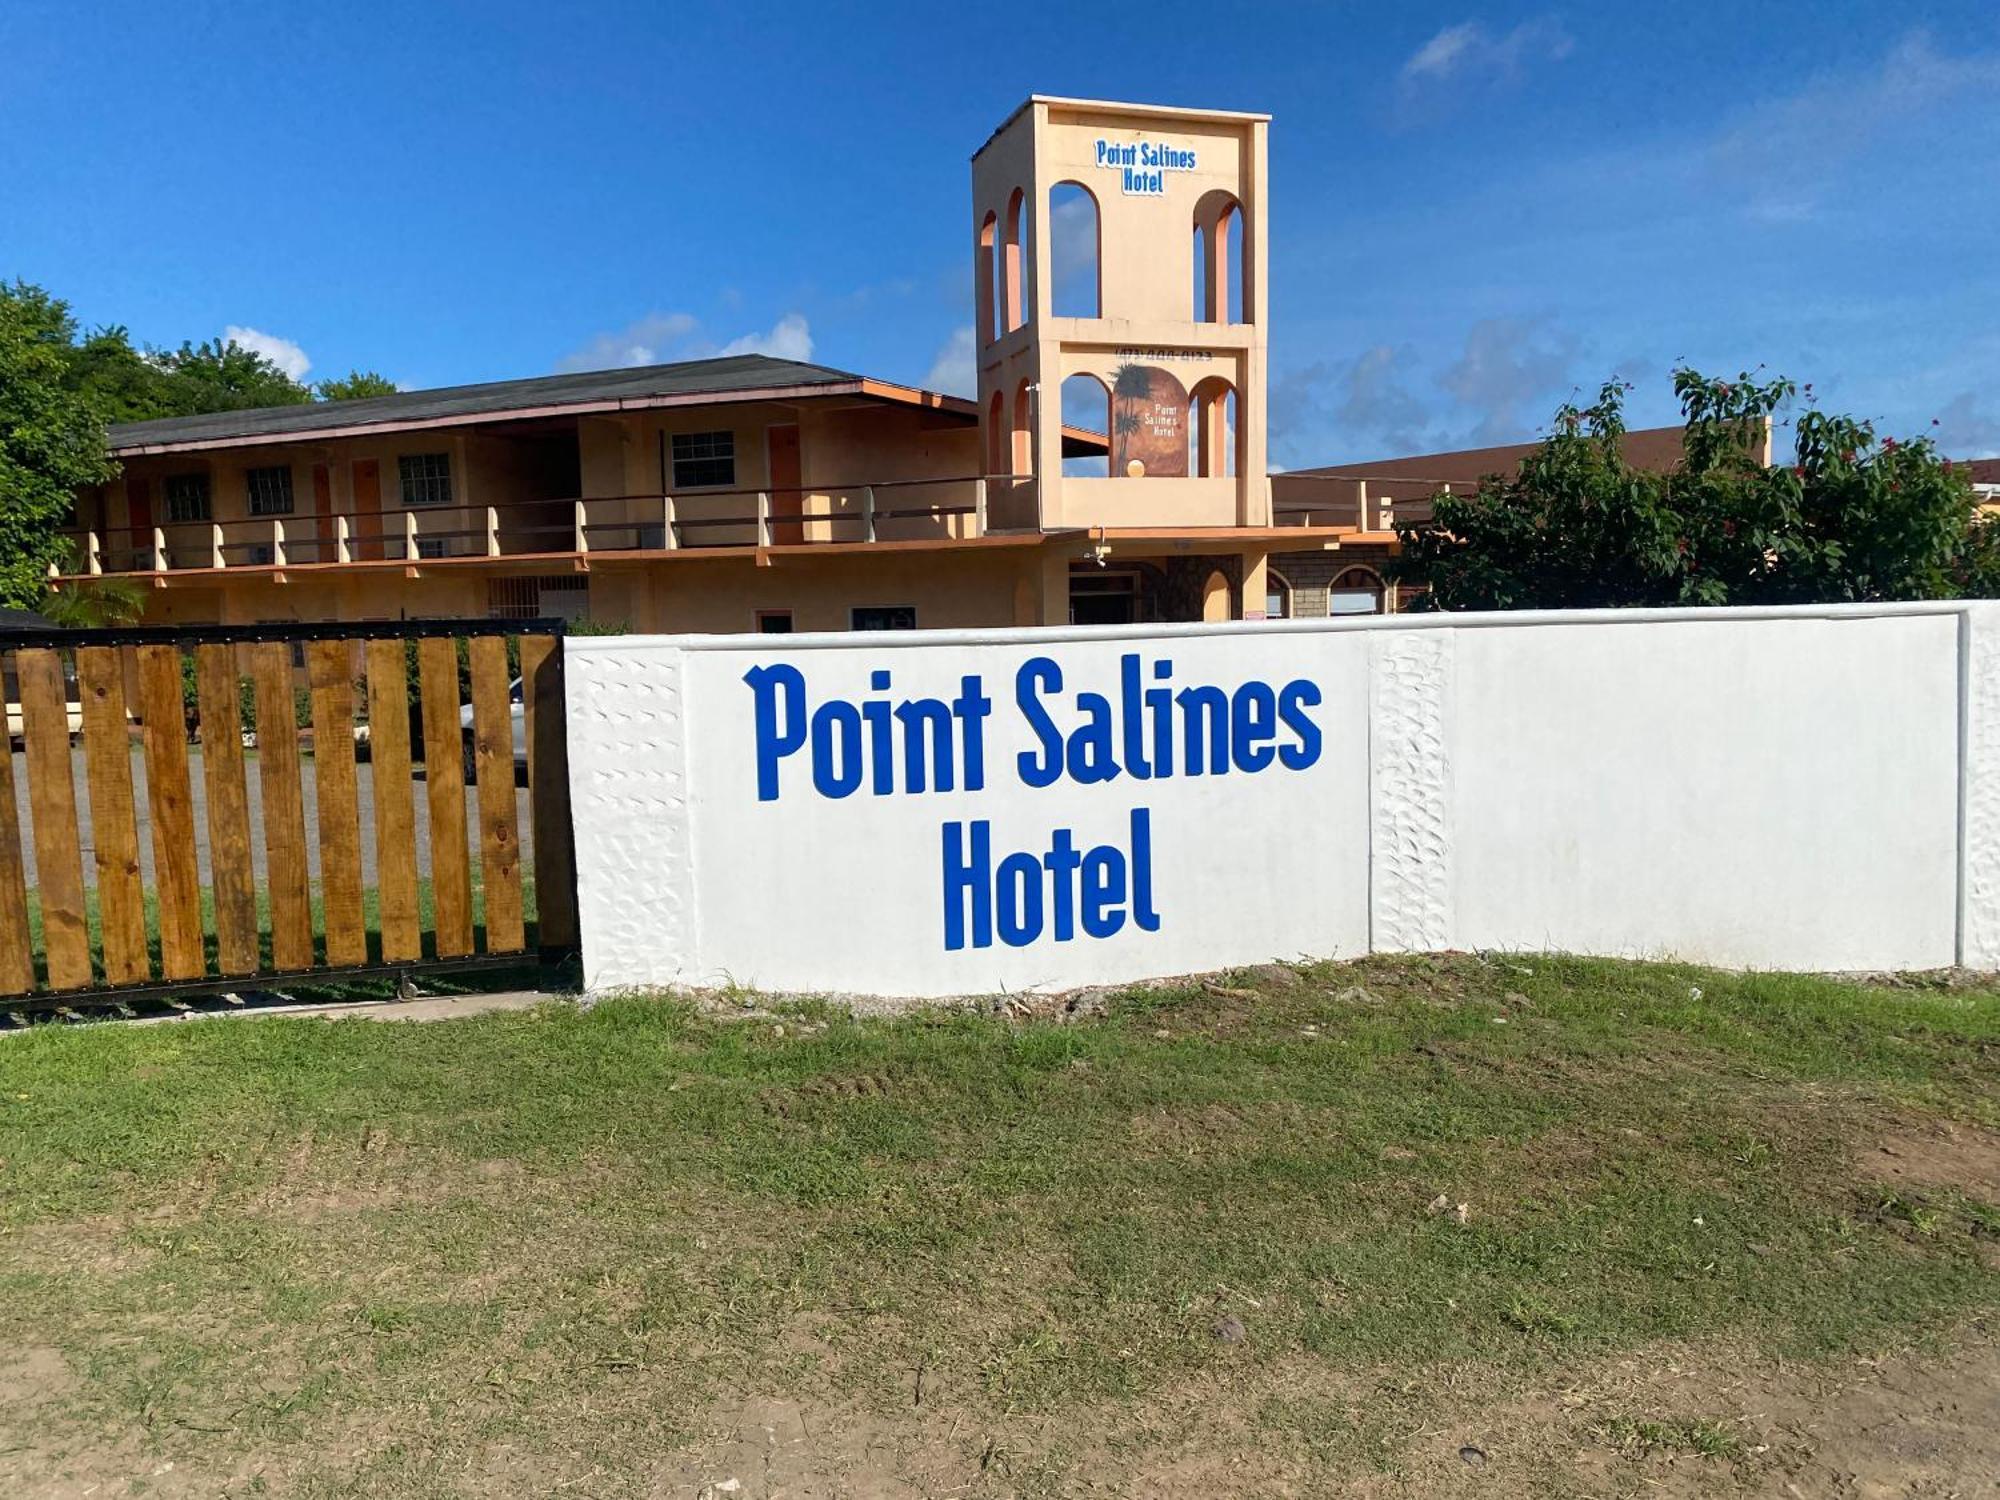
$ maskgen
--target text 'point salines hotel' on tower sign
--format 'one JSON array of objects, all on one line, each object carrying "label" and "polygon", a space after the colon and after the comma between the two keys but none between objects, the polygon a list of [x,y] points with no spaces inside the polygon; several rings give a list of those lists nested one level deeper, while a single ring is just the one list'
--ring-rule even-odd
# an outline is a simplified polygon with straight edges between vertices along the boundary
[{"label": "text 'point salines hotel' on tower sign", "polygon": [[1123,144],[1100,137],[1095,144],[1097,166],[1118,173],[1121,190],[1125,195],[1163,197],[1166,192],[1166,172],[1193,172],[1197,167],[1197,151],[1158,141],[1143,141]]}]

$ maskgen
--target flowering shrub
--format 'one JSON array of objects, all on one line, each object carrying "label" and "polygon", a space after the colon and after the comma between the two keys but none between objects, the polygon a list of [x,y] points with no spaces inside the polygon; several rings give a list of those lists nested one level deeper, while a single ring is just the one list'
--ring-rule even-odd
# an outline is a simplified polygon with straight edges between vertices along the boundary
[{"label": "flowering shrub", "polygon": [[1906,600],[2000,593],[2000,535],[1978,519],[1971,486],[1927,439],[1880,438],[1869,423],[1808,407],[1795,419],[1793,461],[1766,465],[1763,450],[1768,418],[1801,391],[1789,380],[1713,379],[1683,368],[1673,376],[1684,417],[1683,461],[1669,472],[1633,469],[1622,458],[1624,384],[1606,383],[1591,406],[1560,408],[1552,434],[1523,460],[1515,476],[1488,476],[1471,495],[1438,495],[1431,520],[1396,524],[1403,552],[1391,568],[1401,582],[1429,587],[1411,607],[1435,609],[1569,608]]}]

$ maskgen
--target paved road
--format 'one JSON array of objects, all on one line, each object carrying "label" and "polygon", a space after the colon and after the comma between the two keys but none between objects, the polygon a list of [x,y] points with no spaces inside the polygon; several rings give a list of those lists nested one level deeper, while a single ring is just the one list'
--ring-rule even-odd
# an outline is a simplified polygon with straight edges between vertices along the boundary
[{"label": "paved road", "polygon": [[[364,885],[376,884],[373,765],[357,767]],[[83,873],[88,885],[97,881],[86,771],[81,749],[72,751],[72,771],[83,852]],[[198,864],[203,884],[211,882],[204,772],[199,747],[189,746]],[[143,757],[135,745],[132,756],[135,808],[144,879],[153,881],[153,846]],[[245,758],[254,867],[258,881],[266,879],[259,761],[253,753]],[[37,883],[25,755],[13,752],[13,773],[30,887]],[[316,790],[311,758],[302,756],[302,785],[311,878],[319,879]],[[419,774],[413,787],[417,837],[415,855],[420,876],[428,876],[431,868],[430,826],[426,789]],[[527,789],[516,787],[523,871],[531,870],[533,849]],[[477,879],[479,824],[476,788],[465,789],[470,850]]]}]

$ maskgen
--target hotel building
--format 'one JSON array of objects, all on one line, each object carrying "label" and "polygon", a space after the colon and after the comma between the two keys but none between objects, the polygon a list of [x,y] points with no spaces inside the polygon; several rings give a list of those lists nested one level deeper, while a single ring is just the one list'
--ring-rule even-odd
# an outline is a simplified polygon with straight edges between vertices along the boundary
[{"label": "hotel building", "polygon": [[1393,506],[1350,477],[1268,475],[1265,456],[1268,313],[1267,116],[1036,97],[1023,104],[974,155],[968,235],[979,356],[976,400],[925,392],[819,365],[748,356],[126,424],[110,431],[120,477],[78,497],[75,560],[64,582],[116,575],[145,582],[149,623],[557,615],[664,633],[919,628],[1251,618],[1392,605],[1373,570],[1392,545]]}]

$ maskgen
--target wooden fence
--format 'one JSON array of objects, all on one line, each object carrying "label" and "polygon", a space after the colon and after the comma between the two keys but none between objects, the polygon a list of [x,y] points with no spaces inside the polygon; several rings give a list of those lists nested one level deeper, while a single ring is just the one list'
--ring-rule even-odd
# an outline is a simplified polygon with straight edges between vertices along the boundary
[{"label": "wooden fence", "polygon": [[[560,621],[435,621],[312,626],[151,628],[0,635],[10,753],[0,757],[0,1008],[22,1009],[516,963],[576,946],[574,871],[568,808]],[[516,792],[515,700],[524,729],[526,812]],[[419,794],[430,877],[420,875]],[[151,857],[150,879],[141,858],[142,809]],[[375,881],[365,881],[364,842],[371,841]],[[523,830],[533,848],[532,870],[523,872]]]}]

